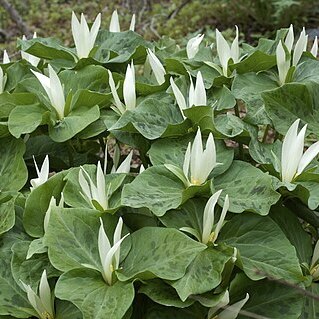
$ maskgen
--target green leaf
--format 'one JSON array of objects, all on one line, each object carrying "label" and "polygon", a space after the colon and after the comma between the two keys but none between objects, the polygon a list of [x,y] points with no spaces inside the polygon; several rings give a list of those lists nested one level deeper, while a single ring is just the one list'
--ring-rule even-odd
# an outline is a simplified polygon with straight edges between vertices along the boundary
[{"label": "green leaf", "polygon": [[14,225],[15,223],[15,209],[14,205],[16,197],[16,195],[5,193],[1,192],[3,193],[0,193],[0,235],[6,232],[11,229]]},{"label": "green leaf", "polygon": [[28,234],[34,237],[42,237],[44,233],[44,220],[45,214],[48,209],[50,201],[52,196],[59,202],[62,190],[65,184],[63,180],[66,175],[68,171],[63,171],[56,174],[49,178],[47,182],[39,186],[33,190],[27,198],[23,220],[24,226]]},{"label": "green leaf", "polygon": [[83,319],[83,315],[79,309],[72,304],[72,303],[56,299],[55,302],[55,319],[64,319],[70,317],[68,318],[77,319]]},{"label": "green leaf", "polygon": [[240,74],[236,75],[233,81],[231,90],[236,99],[241,100],[244,102],[247,109],[245,120],[253,124],[266,124],[270,123],[270,122],[265,110],[264,102],[261,96],[261,93],[268,90],[272,90],[278,87],[278,85],[275,80],[268,75],[263,73],[256,74],[254,73],[248,73],[246,74]]},{"label": "green leaf", "polygon": [[293,81],[296,82],[306,83],[307,82],[315,82],[319,83],[319,68],[318,61],[316,60],[309,60],[309,59],[297,65],[296,69],[293,76]]},{"label": "green leaf", "polygon": [[318,101],[319,97],[319,84],[312,82],[305,84],[289,83],[275,90],[263,93],[262,96],[264,100],[267,113],[273,122],[275,128],[279,133],[284,135],[293,122],[299,117],[303,122],[308,123],[307,131],[318,135],[319,127],[318,123],[319,109],[319,105]]},{"label": "green leaf", "polygon": [[49,125],[49,135],[53,141],[58,142],[63,142],[69,140],[84,129],[90,124],[97,120],[100,115],[99,107],[97,105],[93,107],[81,106],[74,109],[62,120],[54,125]]},{"label": "green leaf", "polygon": [[305,300],[304,305],[300,319],[315,319],[319,317],[319,302],[318,298],[319,294],[319,283],[312,283],[310,287],[307,288],[307,291],[313,296],[306,296]]},{"label": "green leaf", "polygon": [[188,126],[183,120],[181,113],[175,105],[164,103],[156,99],[149,98],[144,100],[138,105],[136,109],[126,111],[121,117],[110,129],[111,131],[116,130],[121,130],[131,132],[138,132],[148,139],[152,140],[163,136],[176,136],[185,134],[187,132]]},{"label": "green leaf", "polygon": [[10,137],[6,138],[0,139],[1,148],[0,157],[0,192],[11,191],[17,191],[21,189],[25,184],[27,180],[28,172],[25,163],[23,159],[23,155],[25,151],[25,146],[24,142],[20,139],[14,139]]},{"label": "green leaf", "polygon": [[145,227],[135,232],[131,235],[132,247],[122,265],[123,270],[117,271],[119,280],[125,280],[136,277],[143,279],[147,279],[157,277],[169,280],[176,280],[182,277],[185,273],[188,266],[200,251],[204,250],[206,246],[191,239],[182,233],[174,229],[151,227]]},{"label": "green leaf", "polygon": [[272,177],[266,173],[265,173],[248,163],[240,161],[234,161],[231,167],[223,175],[217,176],[214,180],[214,186],[217,190],[224,189],[221,195],[223,199],[227,193],[229,195],[230,205],[229,211],[236,213],[242,212],[246,210],[254,212],[263,215],[267,215],[271,206],[279,200],[280,194],[273,189],[272,182]]},{"label": "green leaf", "polygon": [[184,308],[189,306],[195,302],[194,300],[181,301],[174,288],[164,282],[164,281],[157,279],[147,281],[139,290],[139,293],[142,293],[155,302],[162,305],[171,307]]},{"label": "green leaf", "polygon": [[226,251],[215,249],[217,248],[209,247],[204,250],[205,251],[200,252],[189,266],[184,276],[180,279],[172,283],[172,285],[176,290],[178,294],[182,301],[184,301],[191,295],[201,294],[210,291],[216,287],[221,283],[222,277],[221,275],[225,265],[231,258],[233,254],[233,249],[229,249]]},{"label": "green leaf", "polygon": [[299,265],[299,261],[295,250],[278,225],[269,217],[264,217],[248,213],[236,216],[225,224],[221,231],[218,241],[237,248],[239,252],[240,266],[251,280],[259,280],[266,277],[285,280],[294,283],[301,283],[304,279]]},{"label": "green leaf", "polygon": [[235,97],[233,95],[229,89],[224,85],[222,88],[218,88],[214,90],[214,93],[213,93],[217,100],[213,107],[217,110],[219,111],[221,110],[230,109],[234,107],[236,103]]},{"label": "green leaf", "polygon": [[58,280],[55,291],[57,297],[64,300],[68,300],[75,304],[82,312],[84,319],[103,319],[107,318],[122,319],[128,309],[133,301],[134,295],[134,288],[132,282],[125,283],[117,281],[116,283],[110,286],[105,283],[102,277],[98,272],[87,269],[74,269],[62,275]]}]

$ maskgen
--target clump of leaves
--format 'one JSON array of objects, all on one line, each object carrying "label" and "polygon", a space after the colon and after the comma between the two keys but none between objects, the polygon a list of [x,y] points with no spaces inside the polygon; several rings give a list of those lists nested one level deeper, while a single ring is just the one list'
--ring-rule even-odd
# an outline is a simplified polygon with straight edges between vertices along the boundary
[{"label": "clump of leaves", "polygon": [[[100,15],[89,28],[83,16],[79,20],[73,15],[72,29],[76,47],[66,47],[54,38],[38,38],[17,41],[24,58],[11,63],[6,55],[1,67],[0,127],[0,316],[14,318],[96,318],[204,318],[315,318],[318,311],[318,239],[319,173],[317,165],[319,121],[318,116],[319,63],[316,59],[318,43],[307,52],[307,36],[304,31],[295,39],[293,28],[279,30],[275,40],[261,39],[256,47],[238,43],[238,29],[232,43],[228,43],[217,29],[215,46],[207,46],[202,36],[193,37],[183,49],[167,38],[150,43],[134,31],[134,16],[128,31],[119,31],[118,17],[114,12],[109,30],[100,30]],[[133,149],[127,156],[121,155],[119,144],[123,150]],[[112,161],[108,153],[112,144]]]}]

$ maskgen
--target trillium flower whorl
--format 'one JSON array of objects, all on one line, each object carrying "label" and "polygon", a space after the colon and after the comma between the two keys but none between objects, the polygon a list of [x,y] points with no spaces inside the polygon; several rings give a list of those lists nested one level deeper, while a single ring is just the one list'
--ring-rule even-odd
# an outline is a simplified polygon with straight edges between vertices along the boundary
[{"label": "trillium flower whorl", "polygon": [[175,83],[172,77],[170,79],[171,87],[177,103],[180,109],[182,114],[183,114],[182,110],[184,110],[188,108],[188,107],[197,106],[203,106],[207,105],[207,100],[205,87],[202,75],[200,71],[198,71],[196,78],[195,88],[193,82],[191,75],[190,78],[190,85],[188,99],[188,103],[187,105],[186,100],[182,93],[178,87]]},{"label": "trillium flower whorl", "polygon": [[201,43],[204,37],[204,33],[203,35],[200,34],[194,37],[189,40],[186,46],[186,51],[188,59],[193,59],[199,50],[200,43]]},{"label": "trillium flower whorl", "polygon": [[109,83],[114,102],[114,107],[111,108],[121,116],[126,110],[131,110],[136,107],[136,103],[135,80],[135,70],[134,66],[133,61],[127,67],[126,73],[123,85],[123,90],[124,104],[120,101],[112,74],[110,70],[108,70],[109,78]]},{"label": "trillium flower whorl", "polygon": [[[118,15],[117,10],[114,10],[112,14],[110,23],[109,27],[109,31],[112,32],[121,32],[120,27],[119,19]],[[135,29],[135,25],[136,17],[134,13],[132,16],[130,25],[129,30],[134,31]]]},{"label": "trillium flower whorl", "polygon": [[113,272],[119,268],[120,256],[120,246],[123,241],[129,234],[126,234],[122,239],[121,236],[123,221],[121,217],[120,217],[115,230],[113,238],[113,246],[111,246],[109,239],[105,232],[103,222],[100,217],[100,226],[98,238],[98,246],[100,258],[102,266],[102,275],[106,283],[112,286],[112,276]]},{"label": "trillium flower whorl", "polygon": [[239,35],[238,28],[236,25],[236,36],[231,45],[232,46],[229,45],[223,36],[219,31],[220,30],[216,29],[216,39],[217,53],[222,67],[223,73],[223,74],[226,78],[228,75],[228,63],[231,58],[235,64],[236,63],[239,62],[240,58],[239,41]]},{"label": "trillium flower whorl", "polygon": [[229,199],[228,195],[226,195],[221,215],[219,220],[216,226],[214,231],[212,232],[215,217],[214,210],[222,190],[219,190],[210,197],[205,207],[204,211],[203,220],[202,243],[206,244],[210,242],[214,243],[215,242],[222,227],[225,219],[226,214],[229,208]]},{"label": "trillium flower whorl", "polygon": [[304,146],[304,141],[307,125],[306,123],[298,134],[298,128],[300,120],[301,119],[297,119],[290,127],[287,132],[284,138],[282,146],[281,161],[281,177],[283,182],[292,182],[294,178],[301,174],[314,158],[318,155],[319,151],[319,142],[312,144],[303,154]]},{"label": "trillium flower whorl", "polygon": [[90,30],[87,23],[87,22],[83,13],[81,15],[80,22],[77,18],[74,12],[72,12],[71,25],[72,29],[72,33],[76,49],[77,55],[79,59],[88,57],[90,53],[94,46],[96,38],[98,34],[101,23],[101,13],[98,14]]},{"label": "trillium flower whorl", "polygon": [[39,169],[34,157],[33,158],[35,167],[38,177],[30,180],[30,184],[32,185],[31,190],[31,191],[43,184],[48,180],[49,176],[49,158],[47,154],[39,171]]},{"label": "trillium flower whorl", "polygon": [[65,106],[65,100],[63,88],[59,78],[57,74],[51,66],[52,65],[48,65],[49,75],[49,77],[46,76],[38,72],[31,70],[34,75],[35,75],[46,92],[53,107],[56,111],[59,119],[62,120],[65,116],[64,112]]},{"label": "trillium flower whorl", "polygon": [[[29,62],[32,65],[36,67],[37,67],[40,61],[40,58],[37,57],[26,52],[22,51],[21,50],[21,54],[22,58]],[[22,37],[23,42],[24,41],[28,40],[27,39],[24,34]],[[35,31],[32,38],[37,38],[37,35]]]},{"label": "trillium flower whorl", "polygon": [[42,274],[39,286],[39,291],[38,295],[33,291],[30,285],[27,285],[21,281],[22,284],[27,294],[27,297],[30,303],[39,316],[40,319],[54,319],[54,299],[51,293],[50,287],[47,279],[46,270],[44,270]]},{"label": "trillium flower whorl", "polygon": [[104,174],[102,170],[100,162],[99,161],[97,165],[96,178],[96,185],[92,180],[87,171],[82,167],[80,168],[78,180],[82,190],[81,194],[85,199],[89,201],[93,208],[97,208],[94,202],[96,202],[101,210],[105,210],[108,209],[108,193],[106,190],[105,179]]}]

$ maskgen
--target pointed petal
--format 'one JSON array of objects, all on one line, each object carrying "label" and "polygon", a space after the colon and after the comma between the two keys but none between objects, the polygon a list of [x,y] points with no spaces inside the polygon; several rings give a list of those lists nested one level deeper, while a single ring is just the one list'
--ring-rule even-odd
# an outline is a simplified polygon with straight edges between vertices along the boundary
[{"label": "pointed petal", "polygon": [[236,30],[236,34],[235,38],[232,43],[230,51],[231,51],[231,58],[232,58],[234,63],[240,62],[239,61],[240,52],[239,47],[239,33],[237,25],[235,26]]},{"label": "pointed petal", "polygon": [[53,195],[50,200],[49,206],[45,214],[44,221],[44,231],[46,234],[48,226],[51,214],[52,207],[56,207],[56,200]]},{"label": "pointed petal", "polygon": [[149,59],[150,64],[155,77],[159,85],[163,84],[165,81],[165,76],[166,72],[161,62],[160,61],[152,51],[151,51],[148,47],[147,52]]},{"label": "pointed petal", "polygon": [[303,52],[306,51],[308,39],[308,35],[306,35],[305,30],[305,28],[304,27],[297,42],[295,46],[293,56],[293,60],[292,65],[295,66],[297,65],[301,57]]},{"label": "pointed petal", "polygon": [[317,35],[314,40],[313,45],[310,52],[311,52],[312,55],[316,58],[317,58],[318,52],[318,40]]},{"label": "pointed petal", "polygon": [[63,88],[59,78],[57,74],[51,66],[52,65],[48,65],[50,80],[50,86],[51,90],[50,91],[51,93],[49,97],[51,97],[50,99],[53,107],[55,108],[61,120],[64,116],[65,99],[64,94]]},{"label": "pointed petal", "polygon": [[103,222],[101,218],[100,219],[100,225],[98,239],[98,246],[99,254],[102,266],[103,266],[103,262],[111,248],[111,245],[107,236],[105,232]]},{"label": "pointed petal", "polygon": [[287,60],[286,53],[283,46],[282,42],[280,41],[276,49],[276,57],[277,65],[279,76],[279,81],[281,85],[284,84],[290,67],[290,62],[291,61]]},{"label": "pointed petal", "polygon": [[120,32],[120,27],[119,20],[117,12],[117,10],[115,10],[112,15],[111,18],[110,26],[109,27],[109,31],[112,32]]},{"label": "pointed petal", "polygon": [[81,167],[79,171],[79,175],[78,180],[83,193],[89,199],[90,203],[92,199],[92,195],[91,192],[90,187],[86,179],[83,174],[85,171],[83,167]]},{"label": "pointed petal", "polygon": [[293,25],[291,24],[288,30],[284,43],[286,46],[289,52],[293,51],[292,50],[293,45],[294,41],[294,36]]},{"label": "pointed petal", "polygon": [[221,215],[220,214],[220,218],[216,226],[214,233],[215,233],[214,236],[213,243],[218,237],[218,235],[223,225],[225,218],[227,212],[229,208],[229,198],[228,193],[225,197],[225,199]]},{"label": "pointed petal", "polygon": [[51,292],[49,284],[47,279],[46,270],[44,270],[42,274],[39,286],[39,296],[42,303],[44,307],[51,316],[53,317],[53,313],[52,300]]},{"label": "pointed petal", "polygon": [[101,22],[101,13],[99,13],[96,17],[94,22],[91,28],[90,33],[90,52],[94,46],[96,39],[97,36],[100,28]]},{"label": "pointed petal", "polygon": [[191,178],[191,183],[194,184],[202,184],[202,180],[199,179],[202,168],[201,166],[202,164],[203,149],[201,133],[200,128],[198,128],[191,150],[190,168]]},{"label": "pointed petal", "polygon": [[206,92],[202,75],[200,71],[198,71],[197,75],[195,88],[194,93],[194,105],[197,106],[205,106],[207,105]]},{"label": "pointed petal", "polygon": [[203,35],[200,34],[194,37],[189,40],[186,47],[186,51],[188,59],[190,59],[194,58],[197,53],[199,49],[200,44],[204,37],[204,33]]},{"label": "pointed petal", "polygon": [[300,175],[304,170],[317,155],[318,155],[319,151],[319,141],[310,146],[302,156],[298,166],[297,175]]},{"label": "pointed petal", "polygon": [[[116,228],[114,232],[113,241],[113,245],[120,241],[121,237],[122,229],[123,225],[123,221],[121,217],[120,217],[117,224]],[[119,265],[120,253],[120,252],[121,251],[117,250],[114,255],[115,264],[118,265]]]},{"label": "pointed petal", "polygon": [[224,76],[228,77],[227,76],[228,62],[231,57],[231,50],[227,42],[223,36],[219,31],[220,30],[216,29],[216,44],[217,52],[223,71]]},{"label": "pointed petal", "polygon": [[51,92],[50,85],[50,78],[40,73],[33,70],[30,71],[35,75],[46,92],[48,96],[49,98],[50,96],[50,90]]},{"label": "pointed petal", "polygon": [[108,207],[108,198],[106,194],[105,179],[101,164],[99,160],[97,166],[96,178],[97,184],[98,198],[98,202],[102,207],[102,208],[106,210]]},{"label": "pointed petal", "polygon": [[128,174],[130,171],[130,165],[132,158],[133,154],[133,150],[131,150],[131,152],[129,154],[117,169],[116,172],[117,173],[124,173]]},{"label": "pointed petal", "polygon": [[198,172],[198,179],[203,182],[202,183],[206,181],[208,177],[211,172],[215,167],[217,165],[216,160],[216,151],[214,139],[212,133],[210,133],[207,140],[205,150],[204,150],[202,155],[200,168]]},{"label": "pointed petal", "polygon": [[183,165],[183,171],[186,178],[188,180],[189,169],[191,157],[191,141],[190,143],[189,141],[188,146],[185,153]]},{"label": "pointed petal", "polygon": [[81,27],[80,23],[77,18],[74,12],[75,11],[72,11],[71,24],[72,34],[78,57],[81,58],[83,54],[82,53],[83,51],[81,37]]},{"label": "pointed petal", "polygon": [[215,192],[209,199],[205,207],[203,217],[203,224],[202,239],[202,243],[207,244],[209,241],[212,230],[214,223],[214,209],[215,207],[222,190],[218,190],[220,191]]},{"label": "pointed petal", "polygon": [[40,173],[39,177],[42,185],[44,183],[48,180],[49,172],[49,158],[47,154],[43,162]]},{"label": "pointed petal", "polygon": [[3,64],[7,64],[10,63],[10,59],[6,50],[4,50],[3,55]]},{"label": "pointed petal", "polygon": [[134,31],[135,30],[136,16],[134,13],[132,16],[130,25],[129,30]]},{"label": "pointed petal", "polygon": [[115,105],[123,115],[124,111],[125,113],[125,108],[124,108],[122,103],[119,98],[115,85],[114,81],[113,76],[110,70],[108,70],[109,80],[109,84],[114,101]]},{"label": "pointed petal", "polygon": [[232,305],[228,307],[224,310],[218,315],[218,319],[236,319],[240,311],[249,298],[249,294],[247,293],[245,298]]},{"label": "pointed petal", "polygon": [[170,78],[170,82],[174,96],[184,118],[185,118],[184,114],[183,114],[182,110],[186,109],[187,107],[185,99],[183,95],[175,83],[172,77]]},{"label": "pointed petal", "polygon": [[131,110],[135,108],[136,106],[136,102],[135,83],[135,71],[133,63],[132,66],[128,64],[125,77],[123,85],[123,92],[125,104],[127,109]]},{"label": "pointed petal", "polygon": [[190,107],[194,106],[195,94],[195,90],[191,74],[189,73],[190,80],[189,97],[188,103],[189,107]]}]

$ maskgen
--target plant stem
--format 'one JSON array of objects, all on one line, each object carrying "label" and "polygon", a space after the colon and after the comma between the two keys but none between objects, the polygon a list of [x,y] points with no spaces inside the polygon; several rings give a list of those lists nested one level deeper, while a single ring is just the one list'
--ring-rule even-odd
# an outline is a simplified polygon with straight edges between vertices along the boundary
[{"label": "plant stem", "polygon": [[[243,144],[240,142],[238,142],[239,148],[239,156],[241,160],[244,160],[244,153]],[[236,101],[236,104],[234,108],[235,112],[235,114],[239,119],[240,117],[239,109],[238,105],[238,101]]]}]

